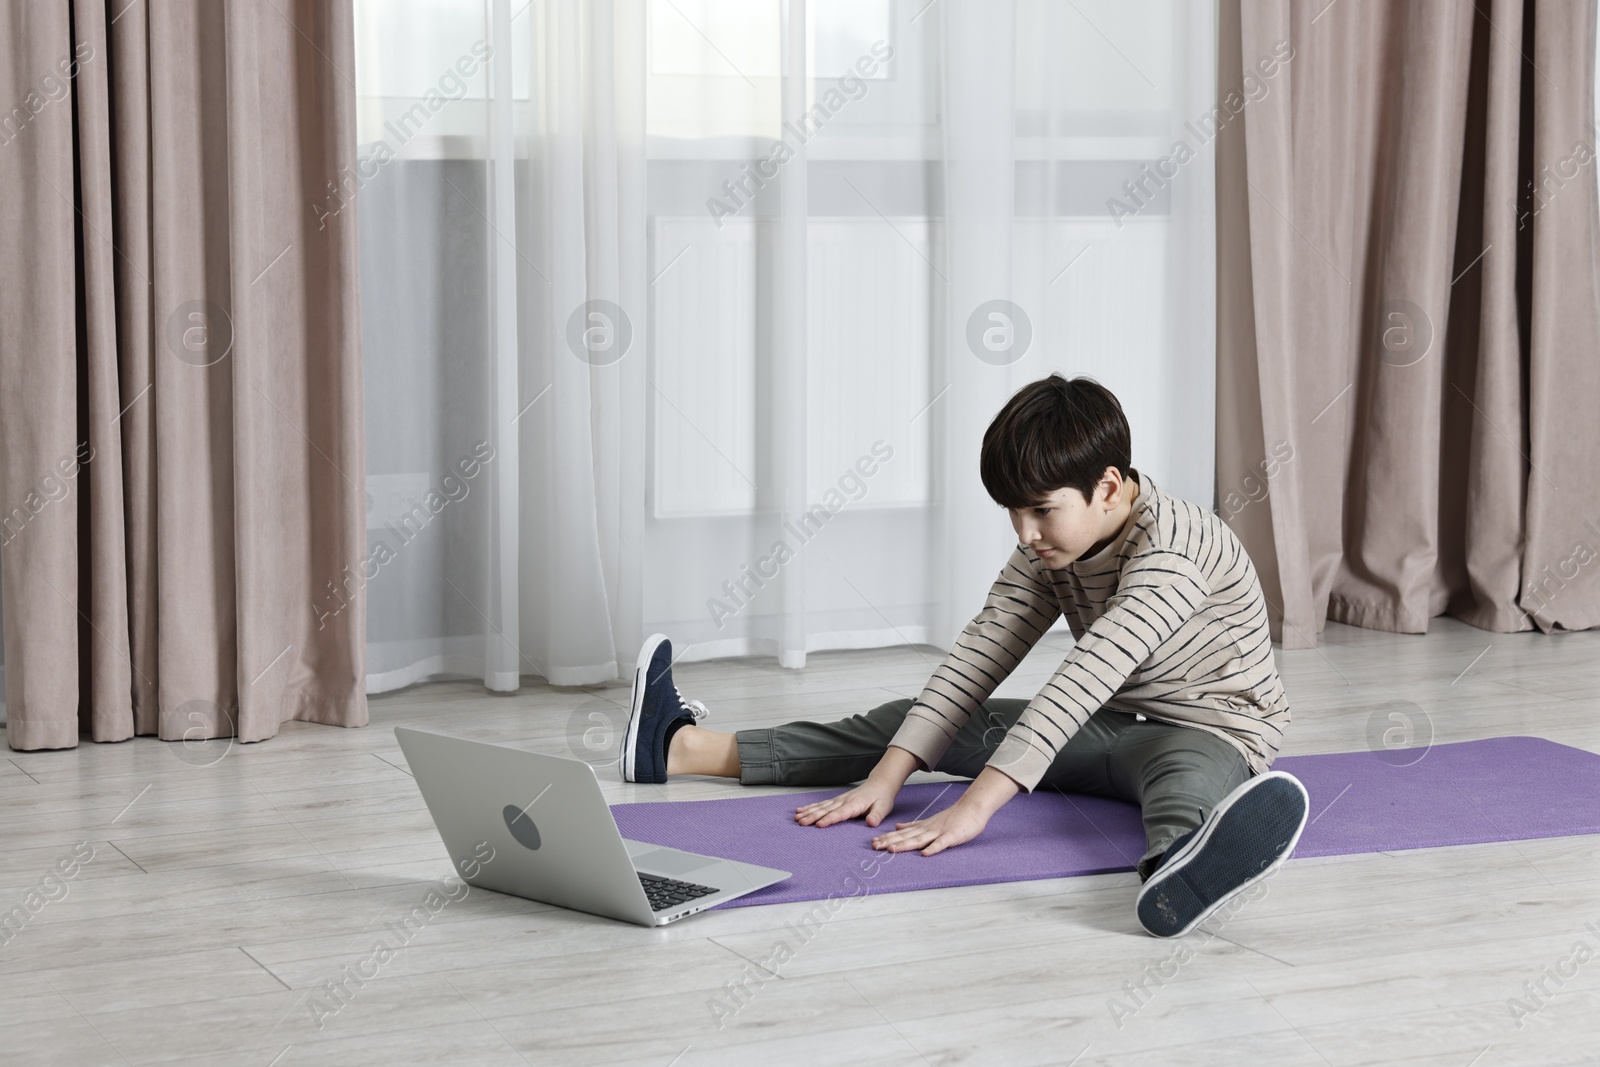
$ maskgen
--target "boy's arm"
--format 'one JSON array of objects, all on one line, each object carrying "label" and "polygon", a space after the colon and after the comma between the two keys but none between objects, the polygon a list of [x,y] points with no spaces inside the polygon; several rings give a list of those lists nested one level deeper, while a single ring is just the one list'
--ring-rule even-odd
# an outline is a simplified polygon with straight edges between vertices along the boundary
[{"label": "boy's arm", "polygon": [[1051,585],[1022,546],[1018,544],[992,586],[982,610],[967,625],[910,710],[890,744],[911,754],[925,770],[935,768],[959,730],[1034,646],[1062,612]]},{"label": "boy's arm", "polygon": [[[1061,612],[1050,585],[1035,569],[1035,564],[1018,544],[992,586],[982,611],[965,627],[953,650],[936,670],[867,780],[843,794],[795,809],[798,823],[823,827],[861,816],[874,828],[890,813],[899,790],[914,770],[935,768],[962,725],[1028,652]],[[960,813],[972,813],[981,797],[990,799],[982,819],[963,819],[960,828],[953,828],[913,846],[885,844],[887,838],[903,836],[899,831],[874,838],[874,848],[922,848],[930,855],[979,832],[988,814],[1016,792],[1016,786],[999,771],[986,771],[969,791],[973,797]],[[956,817],[944,812],[934,818],[940,825]]]},{"label": "boy's arm", "polygon": [[1068,652],[1060,667],[1026,708],[988,761],[988,767],[1006,773],[1024,790],[1031,792],[1067,741],[1085,721],[1121,688],[1128,678],[1164,642],[1197,612],[1209,593],[1199,566],[1182,554],[1152,549],[1129,560],[1103,615],[1094,622]]}]

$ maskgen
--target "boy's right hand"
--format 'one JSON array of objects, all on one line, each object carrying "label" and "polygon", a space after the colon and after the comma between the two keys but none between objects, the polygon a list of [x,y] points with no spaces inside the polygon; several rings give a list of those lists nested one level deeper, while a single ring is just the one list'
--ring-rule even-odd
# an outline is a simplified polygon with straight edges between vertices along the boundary
[{"label": "boy's right hand", "polygon": [[863,816],[868,826],[875,827],[892,811],[899,787],[889,782],[869,777],[865,782],[838,796],[796,808],[795,820],[800,824],[824,827]]},{"label": "boy's right hand", "polygon": [[899,790],[908,778],[920,765],[918,759],[908,751],[891,745],[872,772],[862,784],[836,797],[797,808],[795,818],[802,825],[815,825],[823,827],[863,816],[868,826],[877,827],[892,810]]}]

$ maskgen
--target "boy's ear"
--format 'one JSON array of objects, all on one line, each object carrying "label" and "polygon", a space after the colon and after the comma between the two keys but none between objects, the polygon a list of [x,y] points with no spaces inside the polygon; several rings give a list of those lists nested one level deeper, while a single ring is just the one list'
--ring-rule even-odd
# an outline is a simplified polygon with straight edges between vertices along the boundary
[{"label": "boy's ear", "polygon": [[1101,501],[1108,506],[1114,506],[1112,497],[1117,496],[1118,503],[1121,497],[1116,494],[1125,487],[1115,466],[1108,466],[1102,474],[1098,488]]}]

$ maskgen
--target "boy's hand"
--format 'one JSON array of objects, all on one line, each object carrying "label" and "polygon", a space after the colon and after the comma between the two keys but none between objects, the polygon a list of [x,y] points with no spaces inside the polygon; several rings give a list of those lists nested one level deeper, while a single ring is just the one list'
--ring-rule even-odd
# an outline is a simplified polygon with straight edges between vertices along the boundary
[{"label": "boy's hand", "polygon": [[873,849],[898,852],[920,849],[924,856],[932,856],[945,849],[971,840],[983,831],[992,815],[1021,789],[1018,784],[1005,773],[986,767],[958,801],[949,808],[931,817],[897,825],[894,831],[879,835],[872,840]]},{"label": "boy's hand", "polygon": [[860,785],[838,796],[796,808],[795,819],[802,825],[816,825],[822,827],[863,816],[869,826],[876,827],[893,808],[899,786],[870,777]]},{"label": "boy's hand", "polygon": [[925,819],[896,824],[896,830],[872,838],[873,849],[899,852],[920,849],[925,856],[932,856],[947,848],[967,842],[976,837],[987,825],[988,815],[958,800],[949,808]]},{"label": "boy's hand", "polygon": [[919,766],[917,758],[907,751],[891,745],[867,779],[860,785],[836,797],[797,808],[795,818],[802,825],[828,826],[864,815],[867,825],[876,828],[893,808],[896,796],[906,780]]}]

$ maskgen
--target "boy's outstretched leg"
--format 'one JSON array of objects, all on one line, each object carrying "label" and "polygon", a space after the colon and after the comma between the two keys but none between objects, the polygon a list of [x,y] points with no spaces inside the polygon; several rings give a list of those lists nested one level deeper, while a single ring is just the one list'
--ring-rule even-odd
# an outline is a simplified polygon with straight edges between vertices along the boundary
[{"label": "boy's outstretched leg", "polygon": [[706,729],[687,723],[674,732],[668,746],[666,760],[666,775],[697,775],[736,778],[740,777],[740,765],[736,735]]},{"label": "boy's outstretched leg", "polygon": [[737,778],[744,784],[845,785],[865,779],[879,762],[913,702],[910,698],[889,701],[867,712],[829,723],[795,722],[780,726],[721,733],[694,725],[708,715],[704,703],[683,698],[672,679],[672,648],[666,635],[654,634],[646,641],[636,666],[629,716],[623,734],[620,760],[622,776],[626,781],[660,783],[673,774],[711,775]]}]

